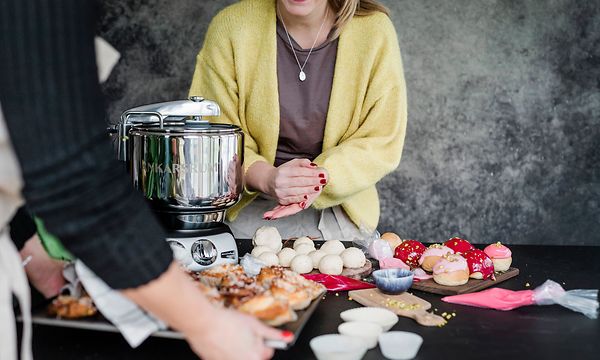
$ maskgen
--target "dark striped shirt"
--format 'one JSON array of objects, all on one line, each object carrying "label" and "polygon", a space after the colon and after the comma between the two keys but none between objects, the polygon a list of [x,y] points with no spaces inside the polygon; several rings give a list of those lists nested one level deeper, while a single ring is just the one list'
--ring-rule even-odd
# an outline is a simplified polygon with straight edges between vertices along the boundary
[{"label": "dark striped shirt", "polygon": [[23,194],[31,211],[44,220],[49,231],[60,238],[65,247],[114,288],[136,287],[157,277],[166,270],[173,257],[164,239],[165,234],[146,204],[142,196],[133,190],[127,173],[121,164],[115,160],[106,132],[104,104],[97,78],[94,44],[94,36],[96,23],[95,2],[88,0],[0,0],[0,98],[12,143],[20,163],[25,183]]}]

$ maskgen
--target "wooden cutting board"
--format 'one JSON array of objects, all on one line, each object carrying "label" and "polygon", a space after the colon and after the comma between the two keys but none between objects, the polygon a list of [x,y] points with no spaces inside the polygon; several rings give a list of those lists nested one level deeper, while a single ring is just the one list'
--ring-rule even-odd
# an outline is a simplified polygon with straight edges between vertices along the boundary
[{"label": "wooden cutting board", "polygon": [[407,292],[396,295],[388,295],[383,293],[377,289],[366,289],[362,290],[357,290],[349,291],[348,295],[353,300],[365,306],[372,307],[378,307],[390,310],[400,316],[411,318],[421,325],[428,326],[437,326],[445,324],[446,320],[440,316],[426,311],[431,308],[431,304],[425,300]]},{"label": "wooden cutting board", "polygon": [[416,282],[413,282],[412,289],[443,295],[455,295],[475,292],[490,287],[495,286],[502,282],[519,275],[519,269],[515,268],[510,268],[505,272],[495,274],[497,280],[484,280],[470,279],[466,284],[458,286],[447,286],[438,284],[432,279],[424,280]]}]

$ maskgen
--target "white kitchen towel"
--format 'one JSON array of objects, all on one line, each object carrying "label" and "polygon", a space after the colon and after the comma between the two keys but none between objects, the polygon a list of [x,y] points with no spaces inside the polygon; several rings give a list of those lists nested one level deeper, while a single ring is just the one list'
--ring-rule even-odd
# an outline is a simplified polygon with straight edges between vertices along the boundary
[{"label": "white kitchen towel", "polygon": [[[135,348],[139,345],[149,336],[156,331],[166,329],[166,324],[151,314],[145,311],[123,295],[117,290],[112,289],[80,260],[75,260],[74,267],[77,277],[86,291],[90,295],[99,311],[115,326],[117,327],[130,346]],[[72,270],[66,270],[66,277],[70,282],[77,280],[67,273]]]},{"label": "white kitchen towel", "polygon": [[23,201],[21,197],[22,180],[20,168],[10,142],[2,111],[0,105],[0,360],[13,360],[18,359],[16,325],[14,320],[13,305],[13,293],[18,300],[23,320],[23,335],[22,333],[20,359],[27,360],[32,359],[31,344],[31,333],[30,292],[20,256],[12,241],[9,237],[8,223],[15,213],[17,209]]}]

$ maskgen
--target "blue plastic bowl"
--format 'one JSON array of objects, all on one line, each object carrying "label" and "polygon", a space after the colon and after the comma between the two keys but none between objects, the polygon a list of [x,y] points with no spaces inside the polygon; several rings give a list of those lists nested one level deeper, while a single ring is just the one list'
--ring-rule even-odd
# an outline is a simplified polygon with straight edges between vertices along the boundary
[{"label": "blue plastic bowl", "polygon": [[372,273],[377,288],[384,293],[389,294],[399,294],[404,292],[412,286],[414,274],[410,271],[405,269],[380,269],[382,270],[377,270]]}]

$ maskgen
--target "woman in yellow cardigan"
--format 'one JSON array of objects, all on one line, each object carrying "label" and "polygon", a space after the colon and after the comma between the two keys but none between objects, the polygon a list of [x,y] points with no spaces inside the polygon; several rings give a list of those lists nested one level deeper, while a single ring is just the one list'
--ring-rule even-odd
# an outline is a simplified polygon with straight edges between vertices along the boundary
[{"label": "woman in yellow cardigan", "polygon": [[372,230],[376,228],[380,213],[378,196],[375,184],[398,166],[404,142],[407,115],[406,92],[399,47],[394,27],[385,8],[374,0],[243,0],[222,10],[210,23],[202,49],[198,55],[190,95],[199,95],[218,101],[222,110],[220,121],[240,126],[245,134],[244,166],[246,187],[241,201],[228,211],[228,222],[237,238],[250,238],[258,227],[266,224],[276,226],[284,238],[307,235],[329,239],[351,240],[358,235],[361,228]]}]

